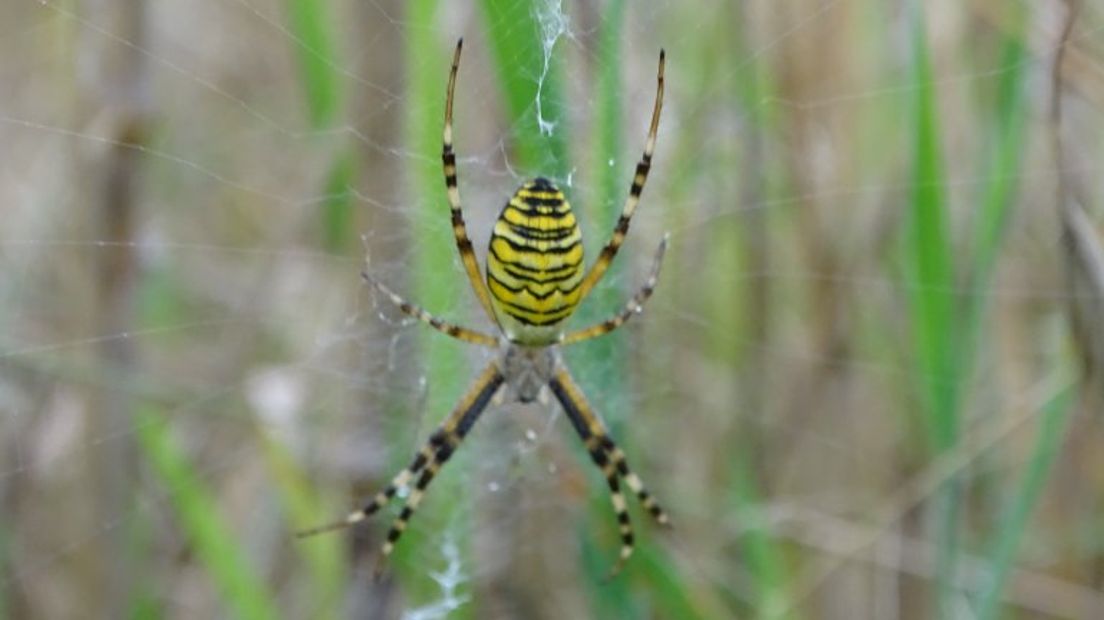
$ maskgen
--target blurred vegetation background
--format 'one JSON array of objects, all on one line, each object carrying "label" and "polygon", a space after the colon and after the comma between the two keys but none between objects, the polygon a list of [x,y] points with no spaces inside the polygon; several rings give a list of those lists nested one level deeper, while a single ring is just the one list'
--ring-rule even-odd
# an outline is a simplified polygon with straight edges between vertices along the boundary
[{"label": "blurred vegetation background", "polygon": [[[1104,256],[1099,237],[1104,131],[1104,6],[1095,1],[962,0],[596,1],[203,0],[184,2],[42,0],[0,4],[0,618],[108,618],[1104,618],[1104,421],[1100,415],[1104,340]],[[456,144],[469,229],[481,256],[497,211],[525,177],[549,175],[565,187],[581,218],[591,259],[612,228],[645,138],[659,47],[667,48],[667,92],[655,163],[625,251],[574,326],[612,313],[643,279],[654,247],[667,230],[672,243],[656,294],[641,317],[614,334],[564,353],[641,476],[673,515],[674,531],[659,531],[633,506],[639,549],[620,578],[603,582],[619,546],[605,485],[554,406],[493,406],[432,488],[380,582],[370,578],[391,510],[353,531],[296,541],[292,532],[342,516],[387,482],[451,407],[487,356],[406,321],[360,283],[366,254],[374,274],[441,316],[487,329],[455,256],[439,160],[447,65],[457,37],[466,37],[456,101]]]}]

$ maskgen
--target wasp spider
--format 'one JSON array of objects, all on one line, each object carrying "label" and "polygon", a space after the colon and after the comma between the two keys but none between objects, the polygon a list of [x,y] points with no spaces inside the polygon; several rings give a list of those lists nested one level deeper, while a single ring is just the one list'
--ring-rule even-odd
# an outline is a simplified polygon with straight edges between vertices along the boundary
[{"label": "wasp spider", "polygon": [[405,313],[454,338],[499,351],[455,408],[419,451],[412,462],[362,508],[341,521],[302,532],[304,536],[358,524],[390,501],[399,490],[414,484],[382,547],[379,566],[388,557],[435,475],[448,460],[492,399],[510,398],[522,402],[533,402],[546,386],[555,396],[608,483],[623,545],[609,576],[617,574],[634,550],[633,532],[621,485],[626,484],[659,524],[668,525],[668,516],[643,485],[565,367],[558,346],[587,340],[613,331],[641,310],[656,285],[667,240],[660,243],[647,281],[617,315],[589,328],[565,332],[562,325],[606,272],[624,240],[650,169],[663,98],[665,54],[660,51],[657,92],[645,147],[613,234],[588,272],[584,270],[580,228],[563,193],[546,178],[527,180],[512,196],[497,219],[490,239],[485,282],[480,276],[479,264],[466,230],[457,183],[456,161],[452,140],[453,97],[463,40],[456,45],[447,88],[442,159],[454,237],[470,284],[488,317],[501,331],[498,337],[445,322],[399,296],[367,272],[362,277]]}]

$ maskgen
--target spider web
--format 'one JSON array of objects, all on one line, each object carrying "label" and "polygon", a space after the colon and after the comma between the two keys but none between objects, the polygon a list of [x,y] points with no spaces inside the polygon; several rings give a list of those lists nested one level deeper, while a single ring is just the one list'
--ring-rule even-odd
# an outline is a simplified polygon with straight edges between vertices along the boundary
[{"label": "spider web", "polygon": [[[77,617],[88,611],[202,617],[263,614],[266,605],[228,602],[251,574],[271,608],[295,617],[379,614],[409,618],[602,614],[594,586],[618,549],[605,488],[555,405],[492,406],[428,494],[392,560],[397,578],[373,586],[368,577],[392,510],[352,534],[295,542],[290,532],[339,516],[373,492],[407,461],[490,355],[425,332],[361,285],[366,253],[377,277],[449,320],[489,330],[455,256],[439,170],[431,194],[418,172],[438,167],[439,147],[416,148],[409,120],[440,106],[453,40],[466,37],[454,128],[468,228],[480,257],[499,207],[523,179],[546,172],[525,166],[515,143],[528,126],[567,143],[571,162],[557,178],[579,210],[590,258],[607,236],[623,195],[604,205],[598,167],[614,168],[620,190],[627,188],[651,109],[657,47],[668,49],[668,90],[653,172],[617,269],[599,287],[588,321],[613,313],[644,278],[653,246],[669,230],[672,246],[655,298],[620,333],[566,354],[570,366],[642,476],[680,528],[667,537],[639,514],[634,522],[646,562],[667,563],[705,615],[772,609],[768,576],[746,568],[748,542],[765,533],[802,556],[779,590],[832,601],[823,618],[893,605],[910,579],[935,580],[932,534],[898,514],[862,566],[847,566],[839,575],[870,577],[870,586],[804,592],[883,516],[932,498],[944,466],[998,495],[1031,454],[1033,415],[1069,379],[1063,307],[1084,297],[1061,284],[1057,227],[1051,214],[1022,206],[1050,201],[1058,171],[1045,153],[1047,71],[1060,21],[1055,7],[1028,9],[1030,53],[1011,63],[990,51],[1008,13],[988,4],[932,6],[928,19],[946,137],[943,190],[953,241],[967,248],[977,196],[1000,174],[980,165],[992,136],[981,101],[1009,72],[1024,71],[1029,114],[1015,211],[991,286],[947,291],[984,300],[993,323],[963,384],[964,451],[942,460],[925,452],[915,365],[905,344],[909,296],[925,286],[901,267],[896,233],[915,185],[909,175],[910,127],[901,118],[919,84],[908,77],[908,12],[890,3],[848,1],[632,3],[623,10],[614,68],[600,50],[609,5],[541,0],[526,8],[531,21],[489,24],[484,9],[449,2],[425,25],[404,2],[327,4],[335,49],[327,50],[292,24],[293,3],[227,0],[147,4],[140,19],[109,3],[43,0],[0,7],[0,141],[2,352],[0,356],[0,608],[13,617]],[[1062,617],[1103,604],[1087,572],[1051,573],[1046,562],[1099,553],[1098,497],[1078,468],[1104,470],[1091,447],[1100,425],[1085,422],[1053,474],[1088,500],[1048,494],[1038,517],[1052,524],[1064,512],[1091,543],[1072,551],[1062,533],[1030,536],[1008,601],[1029,611]],[[1071,159],[1065,172],[1090,210],[1100,195],[1087,181],[1100,169],[1099,134],[1099,8],[1088,4],[1074,41],[1085,72],[1073,74]],[[533,99],[520,117],[511,117],[495,68],[494,35],[535,27],[540,55]],[[231,534],[238,564],[206,556],[186,507],[179,475],[210,494],[206,511]],[[597,159],[600,75],[620,72],[617,156]],[[338,76],[337,113],[320,124],[302,79],[304,57]],[[610,586],[637,616],[668,609],[634,576]],[[956,577],[968,595],[990,574],[973,539]],[[440,69],[431,102],[412,96],[412,78],[429,64]],[[403,57],[413,40],[436,40],[435,59]],[[849,47],[831,23],[866,43]],[[731,473],[736,450],[751,476]]]}]

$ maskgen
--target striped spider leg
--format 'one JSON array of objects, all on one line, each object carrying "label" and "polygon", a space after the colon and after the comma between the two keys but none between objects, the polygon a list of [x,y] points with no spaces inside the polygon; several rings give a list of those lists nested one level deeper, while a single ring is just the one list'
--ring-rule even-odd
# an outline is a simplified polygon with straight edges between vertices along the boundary
[{"label": "striped spider leg", "polygon": [[448,200],[450,207],[452,228],[458,251],[471,286],[486,314],[493,323],[498,324],[490,293],[480,274],[480,266],[467,233],[458,186],[456,159],[453,148],[452,131],[454,93],[463,44],[462,38],[457,41],[450,71],[447,90],[443,136],[442,161]]},{"label": "striped spider leg", "polygon": [[584,444],[596,466],[602,471],[610,490],[612,504],[618,521],[622,545],[620,553],[607,578],[612,578],[618,574],[634,551],[634,536],[629,514],[620,486],[622,479],[658,524],[669,527],[671,521],[666,513],[646,488],[638,476],[631,470],[623,453],[610,436],[605,426],[591,407],[565,367],[560,366],[548,384]]},{"label": "striped spider leg", "polygon": [[657,74],[657,92],[644,149],[641,159],[637,164],[629,192],[611,237],[583,281],[580,287],[580,297],[584,298],[598,281],[603,277],[624,241],[647,180],[656,143],[659,121],[662,109],[664,86],[665,51],[661,49]]},{"label": "striped spider leg", "polygon": [[567,345],[604,335],[620,327],[631,318],[643,310],[644,305],[651,296],[658,281],[662,264],[669,238],[669,235],[665,235],[656,251],[651,270],[645,282],[619,313],[608,319],[590,327],[563,334],[560,341],[560,345]]},{"label": "striped spider leg", "polygon": [[379,492],[361,509],[351,513],[342,520],[299,532],[297,536],[304,537],[348,527],[363,521],[388,503],[400,490],[409,487],[411,481],[416,478],[413,489],[406,498],[399,516],[395,518],[383,544],[375,573],[379,575],[394,547],[421,501],[428,487],[438,472],[453,454],[487,406],[499,391],[505,379],[496,360],[488,365],[450,414],[429,438],[409,465],[397,474],[385,488]]},{"label": "striped spider leg", "polygon": [[406,300],[373,276],[367,270],[361,273],[363,279],[385,297],[403,313],[450,337],[470,343],[488,347],[497,347],[498,339],[490,335],[445,321],[431,314],[419,306]]}]

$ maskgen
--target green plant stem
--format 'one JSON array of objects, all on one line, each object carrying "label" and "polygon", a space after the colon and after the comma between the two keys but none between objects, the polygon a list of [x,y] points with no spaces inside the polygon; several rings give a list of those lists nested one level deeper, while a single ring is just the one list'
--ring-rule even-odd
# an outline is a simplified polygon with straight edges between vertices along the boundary
[{"label": "green plant stem", "polygon": [[166,488],[184,536],[220,592],[229,611],[236,618],[264,620],[280,617],[277,604],[247,559],[248,555],[239,540],[222,518],[212,493],[195,473],[195,469],[172,437],[171,430],[162,413],[147,407],[140,411],[136,428],[139,443],[145,459],[152,465],[154,474]]}]

